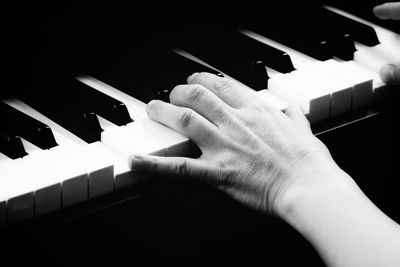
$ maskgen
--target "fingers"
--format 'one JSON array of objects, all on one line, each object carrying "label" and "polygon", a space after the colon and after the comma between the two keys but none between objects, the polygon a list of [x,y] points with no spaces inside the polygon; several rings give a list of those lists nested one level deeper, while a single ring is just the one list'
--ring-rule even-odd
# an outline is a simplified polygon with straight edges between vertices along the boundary
[{"label": "fingers", "polygon": [[203,86],[208,89],[230,106],[236,108],[240,108],[244,106],[247,106],[255,101],[255,97],[248,90],[232,80],[215,75],[210,73],[203,72],[201,73],[195,73],[189,76],[187,80],[188,84],[199,84]]},{"label": "fingers", "polygon": [[206,146],[212,139],[216,135],[216,131],[217,127],[209,121],[191,109],[187,108],[180,107],[158,100],[153,100],[148,103],[147,108],[147,112],[150,118],[163,124],[171,128],[187,137],[191,139],[198,145],[202,147]]},{"label": "fingers", "polygon": [[214,124],[218,125],[225,121],[227,116],[230,111],[231,113],[231,107],[224,102],[213,93],[205,88],[201,85],[197,84],[192,84],[188,85],[179,85],[174,88],[170,95],[170,100],[171,104],[192,109],[207,119]]},{"label": "fingers", "polygon": [[400,2],[392,2],[390,3],[385,3],[381,5],[374,7],[373,11],[376,16],[381,19],[400,19]]},{"label": "fingers", "polygon": [[136,171],[140,172],[157,174],[171,176],[187,177],[204,180],[204,181],[212,183],[215,175],[209,175],[212,170],[208,164],[202,160],[189,158],[179,157],[161,157],[146,155],[132,155],[128,160],[128,164],[130,168]]},{"label": "fingers", "polygon": [[380,69],[380,76],[383,82],[384,82],[387,84],[400,84],[400,65],[396,64],[387,64]]},{"label": "fingers", "polygon": [[300,105],[296,104],[291,104],[286,108],[285,113],[285,114],[293,120],[299,125],[311,131],[310,126],[310,124],[306,117],[305,118],[304,112]]}]

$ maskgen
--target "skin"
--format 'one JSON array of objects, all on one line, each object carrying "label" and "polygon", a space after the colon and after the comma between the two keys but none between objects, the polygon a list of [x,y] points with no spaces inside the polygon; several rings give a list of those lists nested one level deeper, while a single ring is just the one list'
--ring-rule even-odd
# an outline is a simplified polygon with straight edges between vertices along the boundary
[{"label": "skin", "polygon": [[[290,105],[285,112],[281,112],[258,98],[245,87],[231,80],[208,73],[196,73],[187,78],[187,84],[176,86],[170,94],[170,104],[155,99],[146,106],[149,117],[181,133],[194,141],[202,151],[201,157],[197,159],[178,157],[159,157],[147,155],[132,155],[128,161],[132,169],[142,172],[168,174],[188,179],[197,179],[213,185],[232,197],[262,212],[278,216],[287,222],[304,236],[315,248],[328,266],[383,266],[400,266],[400,226],[379,210],[360,189],[350,176],[340,169],[333,160],[327,148],[312,134],[308,121],[300,107],[296,105]],[[400,3],[388,3],[374,8],[375,15],[383,19],[400,19]],[[380,73],[384,82],[395,84],[400,82],[400,65],[391,64],[383,67]]]},{"label": "skin", "polygon": [[[400,20],[400,2],[391,2],[389,3],[385,3],[374,7],[373,11],[376,16],[381,19],[386,20]],[[380,71],[380,75],[383,81],[388,84],[400,84],[400,63],[393,63],[382,67]]]},{"label": "skin", "polygon": [[175,130],[192,139],[202,151],[201,157],[197,159],[178,157],[159,157],[147,155],[134,155],[128,160],[132,169],[142,172],[166,174],[183,177],[187,179],[196,179],[212,184],[227,194],[251,207],[267,214],[274,214],[286,221],[298,231],[314,246],[328,266],[400,266],[400,227],[377,208],[363,193],[352,179],[336,165],[325,146],[312,134],[308,122],[301,109],[295,105],[290,105],[284,113],[257,98],[249,89],[231,80],[208,73],[195,73],[187,79],[188,84],[176,86],[170,94],[170,104],[155,99],[146,106],[149,117]]}]

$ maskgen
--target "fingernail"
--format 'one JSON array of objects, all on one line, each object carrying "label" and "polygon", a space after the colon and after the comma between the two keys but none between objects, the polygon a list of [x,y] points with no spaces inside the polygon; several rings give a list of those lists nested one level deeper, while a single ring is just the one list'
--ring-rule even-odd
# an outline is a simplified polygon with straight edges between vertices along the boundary
[{"label": "fingernail", "polygon": [[393,81],[394,77],[394,74],[396,66],[393,64],[386,64],[388,65],[384,65],[380,70],[380,75],[383,82],[389,84],[395,82]]},{"label": "fingernail", "polygon": [[187,82],[188,83],[190,83],[194,78],[196,76],[200,73],[196,72],[194,73],[189,76],[188,75]]}]

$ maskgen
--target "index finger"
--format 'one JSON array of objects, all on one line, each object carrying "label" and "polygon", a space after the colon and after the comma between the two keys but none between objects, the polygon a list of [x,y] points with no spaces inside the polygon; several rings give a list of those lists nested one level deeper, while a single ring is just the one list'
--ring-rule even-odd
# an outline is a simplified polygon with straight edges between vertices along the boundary
[{"label": "index finger", "polygon": [[385,3],[381,5],[374,7],[373,11],[376,16],[381,19],[400,19],[400,2],[391,2],[389,3]]},{"label": "index finger", "polygon": [[221,77],[210,73],[204,72],[199,73],[195,73],[189,76],[187,80],[188,84],[199,84],[211,91],[226,103],[230,106],[236,108],[240,108],[256,101],[255,96],[248,89],[234,81],[227,78]]}]

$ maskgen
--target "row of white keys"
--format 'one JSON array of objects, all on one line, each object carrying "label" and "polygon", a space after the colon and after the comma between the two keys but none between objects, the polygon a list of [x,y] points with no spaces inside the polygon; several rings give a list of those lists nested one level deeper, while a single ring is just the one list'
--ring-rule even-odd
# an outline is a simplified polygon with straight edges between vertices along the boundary
[{"label": "row of white keys", "polygon": [[165,126],[150,119],[146,112],[146,104],[92,77],[79,77],[78,79],[91,87],[117,99],[126,105],[130,114],[134,121],[125,126],[117,127],[106,127],[106,130],[101,133],[101,142],[116,150],[126,158],[133,154],[149,154],[161,156],[190,156],[190,143],[189,139]]},{"label": "row of white keys", "polygon": [[[19,101],[9,100],[8,102],[21,111],[49,125],[52,129],[59,146],[46,150],[31,154],[21,159],[16,160],[4,161],[2,170],[4,174],[0,176],[0,181],[3,185],[0,189],[0,215],[3,207],[7,206],[8,220],[11,223],[30,218],[35,214],[39,215],[67,206],[114,191],[114,165],[119,166],[125,164],[125,169],[119,167],[118,171],[128,172],[127,162],[110,157],[115,153],[106,147],[100,153],[98,147],[106,146],[98,142],[91,144],[85,143],[28,106]],[[4,216],[0,216],[0,222],[4,222]],[[68,139],[65,135],[69,136],[73,139]]]},{"label": "row of white keys", "polygon": [[316,60],[291,48],[280,44],[270,39],[253,32],[243,30],[242,33],[250,37],[286,52],[289,54],[294,65],[297,69],[291,73],[275,75],[270,75],[271,79],[269,81],[268,89],[272,92],[286,99],[290,102],[297,102],[302,106],[311,123],[322,121],[345,113],[351,110],[354,83],[336,77],[329,72],[327,68],[320,68],[327,63]]},{"label": "row of white keys", "polygon": [[[258,34],[248,31],[241,31],[246,35],[272,46],[287,52],[290,56],[294,64],[298,70],[308,69],[313,73],[329,73],[330,75],[340,79],[347,83],[352,84],[352,109],[356,109],[367,106],[372,102],[371,98],[375,98],[372,100],[379,100],[381,93],[379,92],[386,88],[379,76],[379,73],[370,69],[358,62],[352,61],[330,60],[322,62],[311,58],[310,57]],[[273,76],[271,76],[270,84],[273,83]],[[397,44],[393,44],[394,47]],[[373,54],[373,51],[369,52]],[[383,63],[379,65],[382,66]]]}]

